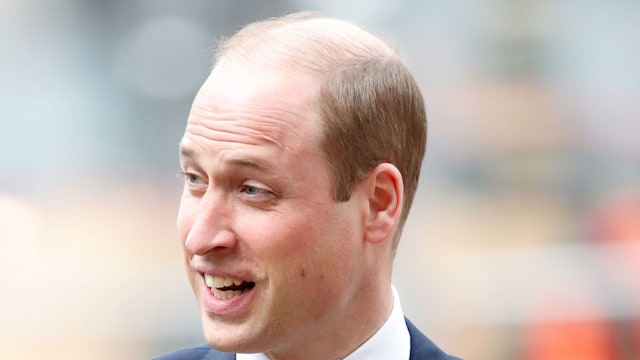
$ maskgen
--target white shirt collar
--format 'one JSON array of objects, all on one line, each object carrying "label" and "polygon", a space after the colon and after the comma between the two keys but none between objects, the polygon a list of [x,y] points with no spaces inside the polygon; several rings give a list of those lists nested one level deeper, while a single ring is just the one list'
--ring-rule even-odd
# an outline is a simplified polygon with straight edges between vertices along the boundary
[{"label": "white shirt collar", "polygon": [[[410,336],[405,321],[398,294],[392,284],[393,300],[393,305],[391,313],[384,323],[367,341],[345,358],[342,360],[380,360],[397,359],[408,360],[410,356]],[[264,354],[236,354],[237,360],[269,360]]]}]

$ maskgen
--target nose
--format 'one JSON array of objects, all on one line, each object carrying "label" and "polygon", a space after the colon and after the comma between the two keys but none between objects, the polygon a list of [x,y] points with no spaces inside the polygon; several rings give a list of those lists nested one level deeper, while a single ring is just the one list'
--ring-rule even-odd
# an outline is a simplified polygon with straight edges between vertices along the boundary
[{"label": "nose", "polygon": [[[222,251],[234,247],[237,241],[237,237],[231,227],[231,211],[226,200],[221,196],[208,192],[200,199],[198,204],[192,204],[193,208],[192,210],[185,209],[191,217],[191,226],[184,241],[184,245],[187,251],[194,255],[204,255],[213,251]],[[181,206],[181,212],[183,206],[190,206],[183,203]]]}]

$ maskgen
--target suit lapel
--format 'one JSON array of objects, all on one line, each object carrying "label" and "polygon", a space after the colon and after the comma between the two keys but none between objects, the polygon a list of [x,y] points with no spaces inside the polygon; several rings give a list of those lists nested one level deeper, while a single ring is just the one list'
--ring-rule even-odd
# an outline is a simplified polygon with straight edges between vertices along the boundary
[{"label": "suit lapel", "polygon": [[211,348],[205,355],[202,359],[203,360],[235,360],[237,356],[233,353],[224,353]]},{"label": "suit lapel", "polygon": [[461,360],[457,358],[450,356],[445,353],[421,332],[405,317],[405,321],[410,335],[410,342],[411,346],[410,355],[410,360]]}]

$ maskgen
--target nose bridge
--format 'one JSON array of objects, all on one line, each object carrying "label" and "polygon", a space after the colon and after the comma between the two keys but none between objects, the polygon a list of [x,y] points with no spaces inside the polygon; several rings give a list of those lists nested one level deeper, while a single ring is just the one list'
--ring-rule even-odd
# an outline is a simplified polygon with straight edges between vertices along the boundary
[{"label": "nose bridge", "polygon": [[193,216],[193,220],[191,228],[185,240],[185,246],[192,254],[203,255],[214,249],[219,249],[231,247],[235,244],[235,237],[229,225],[230,221],[231,212],[228,201],[222,192],[209,189],[201,199]]}]

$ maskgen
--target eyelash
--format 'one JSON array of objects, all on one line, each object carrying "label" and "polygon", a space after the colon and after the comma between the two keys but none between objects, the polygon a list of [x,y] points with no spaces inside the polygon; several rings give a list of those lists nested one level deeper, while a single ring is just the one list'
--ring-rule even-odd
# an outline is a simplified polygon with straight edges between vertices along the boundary
[{"label": "eyelash", "polygon": [[[241,186],[241,192],[249,196],[253,197],[261,195],[267,195],[271,192],[267,190],[256,186],[254,185],[248,185],[246,184]],[[249,194],[248,190],[252,190],[254,192],[253,194]]]},{"label": "eyelash", "polygon": [[[259,197],[268,197],[275,194],[269,190],[262,187],[250,184],[243,183],[240,188],[240,192],[248,197],[252,198]],[[192,186],[196,186],[203,185],[199,182],[203,179],[198,175],[188,171],[181,171],[178,175],[187,185]],[[249,190],[253,191],[253,194],[249,194],[248,191]]]},{"label": "eyelash", "polygon": [[194,180],[201,179],[200,176],[197,175],[193,173],[187,171],[183,171],[179,173],[179,177],[186,183],[193,185],[197,185]]}]

